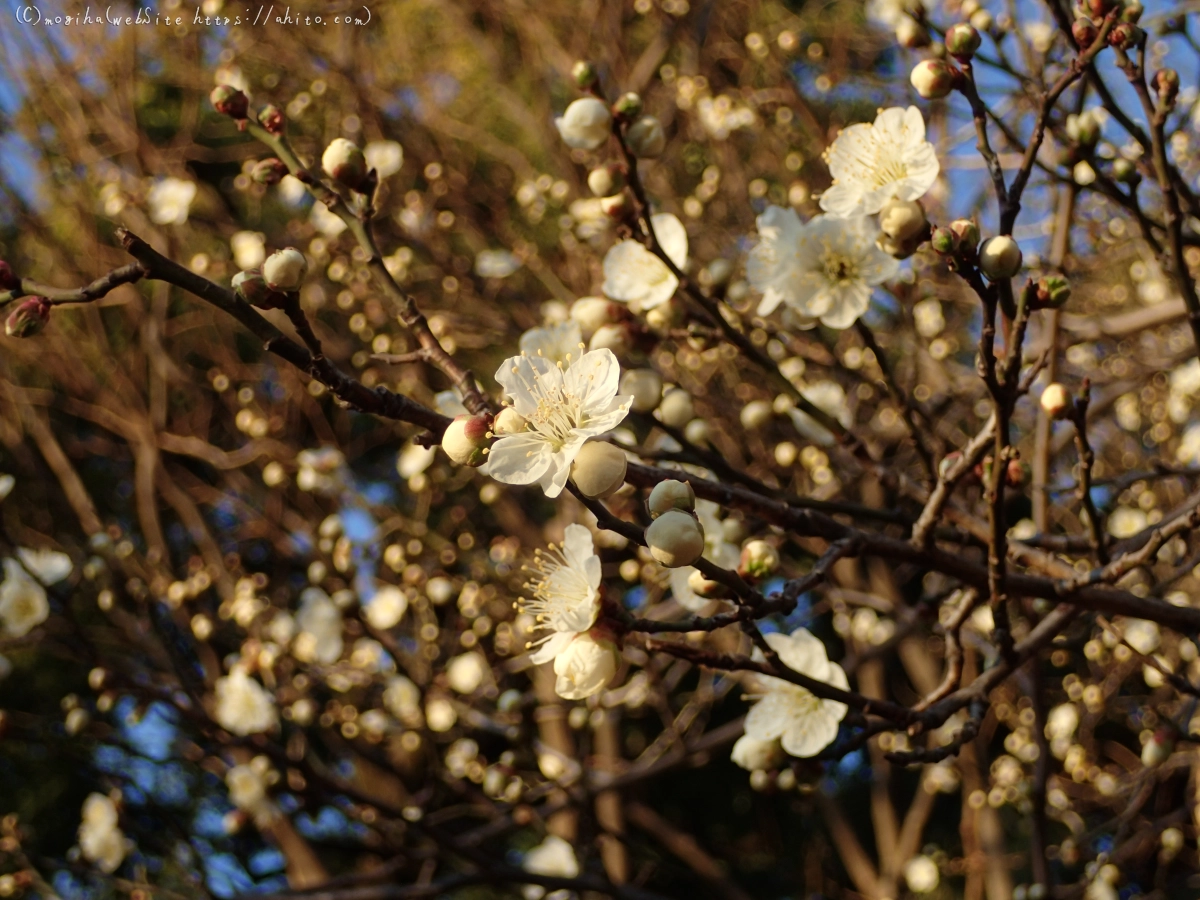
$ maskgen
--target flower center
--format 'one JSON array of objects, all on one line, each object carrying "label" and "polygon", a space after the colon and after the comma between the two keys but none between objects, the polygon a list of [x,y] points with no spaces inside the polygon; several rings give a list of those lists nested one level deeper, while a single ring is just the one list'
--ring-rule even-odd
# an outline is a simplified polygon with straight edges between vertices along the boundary
[{"label": "flower center", "polygon": [[858,261],[854,258],[827,246],[820,258],[826,279],[833,284],[842,285],[859,280]]},{"label": "flower center", "polygon": [[[579,624],[579,613],[594,601],[593,591],[585,575],[570,565],[561,547],[551,544],[546,551],[535,549],[533,565],[523,566],[523,571],[530,573],[530,580],[523,586],[533,594],[532,600],[522,596],[515,605],[518,610],[534,616],[538,628],[553,633],[578,630],[575,626]],[[536,643],[545,642],[549,635]]]},{"label": "flower center", "polygon": [[871,169],[871,174],[874,187],[878,188],[908,178],[907,167],[900,154],[900,147],[880,146],[877,151],[875,164]]},{"label": "flower center", "polygon": [[[548,388],[541,377],[535,373],[531,383],[526,382],[525,386],[538,407],[527,419],[527,428],[538,433],[549,441],[557,452],[570,439],[574,431],[585,424],[585,418],[582,411],[583,399],[566,390],[559,384]],[[565,366],[561,360],[557,365],[561,369]],[[565,358],[570,364],[570,354]],[[514,372],[519,370],[514,366]]]}]

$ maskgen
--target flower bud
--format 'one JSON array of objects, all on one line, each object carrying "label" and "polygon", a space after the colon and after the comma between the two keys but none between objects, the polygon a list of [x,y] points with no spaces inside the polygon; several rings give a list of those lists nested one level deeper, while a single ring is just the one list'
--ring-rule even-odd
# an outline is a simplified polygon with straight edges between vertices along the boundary
[{"label": "flower bud", "polygon": [[1099,140],[1101,135],[1100,123],[1090,110],[1079,114],[1068,114],[1065,124],[1065,131],[1069,138],[1085,148],[1093,148]]},{"label": "flower bud", "polygon": [[588,350],[608,349],[619,357],[627,356],[632,346],[632,337],[629,326],[625,323],[604,324],[594,332],[588,344]]},{"label": "flower bud", "polygon": [[676,568],[693,565],[702,555],[705,548],[704,532],[694,515],[678,510],[668,510],[653,520],[646,530],[645,539],[652,556],[665,567]]},{"label": "flower bud", "polygon": [[1108,41],[1109,45],[1115,48],[1123,50],[1131,49],[1140,42],[1142,35],[1141,29],[1129,22],[1120,22],[1109,31]]},{"label": "flower bud", "polygon": [[603,213],[613,220],[620,220],[624,219],[631,209],[625,194],[626,193],[622,192],[611,196],[600,198],[600,207]]},{"label": "flower bud", "polygon": [[916,49],[928,46],[931,40],[927,29],[909,15],[902,15],[896,26],[896,38],[900,46],[910,49]]},{"label": "flower bud", "polygon": [[572,77],[578,87],[582,90],[586,90],[596,83],[598,76],[595,67],[591,62],[581,60],[574,63],[572,70]]},{"label": "flower bud", "polygon": [[298,290],[302,283],[307,271],[307,261],[303,253],[291,246],[271,254],[262,265],[262,274],[268,287],[276,291],[290,292]]},{"label": "flower bud", "polygon": [[8,316],[5,322],[5,331],[8,336],[20,338],[31,337],[41,332],[49,321],[51,306],[50,302],[46,297],[35,296],[27,298],[19,303]]},{"label": "flower bud", "polygon": [[608,139],[611,122],[611,115],[607,105],[593,97],[585,97],[572,102],[561,117],[555,119],[555,124],[564,142],[571,148],[592,150],[598,148]]},{"label": "flower bud", "polygon": [[20,281],[6,261],[0,259],[0,291],[11,291],[18,290],[20,286]]},{"label": "flower bud", "polygon": [[647,504],[648,510],[652,518],[672,510],[691,512],[695,509],[695,495],[690,483],[669,479],[660,482],[652,489]]},{"label": "flower bud", "polygon": [[1179,828],[1171,827],[1163,830],[1159,838],[1162,850],[1162,859],[1169,862],[1172,859],[1182,850],[1185,842],[1185,836]]},{"label": "flower bud", "polygon": [[210,94],[210,101],[217,112],[237,120],[246,119],[248,111],[248,99],[242,91],[229,85],[217,85]]},{"label": "flower bud", "polygon": [[780,562],[780,557],[776,548],[768,542],[761,540],[751,540],[742,549],[738,569],[738,574],[745,578],[761,579],[766,577],[778,569]]},{"label": "flower bud", "polygon": [[1086,6],[1093,19],[1103,19],[1117,4],[1120,0],[1087,0]]},{"label": "flower bud", "polygon": [[994,24],[994,20],[991,13],[985,9],[979,9],[972,13],[969,18],[969,24],[979,32],[990,32]]},{"label": "flower bud", "polygon": [[603,499],[610,496],[623,486],[627,467],[627,458],[624,451],[613,444],[601,441],[588,441],[581,448],[571,467],[571,478],[584,496],[593,499]]},{"label": "flower bud", "polygon": [[269,133],[277,136],[282,135],[285,129],[285,120],[283,112],[273,104],[269,104],[260,110],[258,114],[258,123]]},{"label": "flower bud", "polygon": [[1176,69],[1165,68],[1157,71],[1153,77],[1152,84],[1157,93],[1160,103],[1169,108],[1174,106],[1179,91],[1180,79]]},{"label": "flower bud", "polygon": [[618,116],[627,119],[633,119],[639,116],[643,109],[643,101],[639,94],[632,92],[626,92],[620,96],[613,105],[613,111]]},{"label": "flower bud", "polygon": [[364,153],[357,145],[345,138],[337,138],[328,145],[322,156],[322,169],[332,179],[344,185],[352,190],[356,190],[362,186],[367,174],[367,168]]},{"label": "flower bud", "polygon": [[942,458],[938,465],[938,476],[943,479],[948,476],[952,468],[958,464],[962,457],[961,451],[952,451]]},{"label": "flower bud", "polygon": [[1001,235],[990,239],[981,246],[979,253],[979,269],[992,281],[1013,277],[1020,270],[1022,262],[1022,253],[1016,241],[1011,236]]},{"label": "flower bud", "polygon": [[969,61],[981,45],[981,37],[979,33],[972,25],[965,23],[959,23],[950,27],[945,34],[944,43],[948,53],[960,61]]},{"label": "flower bud", "polygon": [[954,88],[958,73],[952,66],[943,60],[931,59],[921,61],[913,68],[910,78],[911,83],[921,97],[925,99],[940,99],[949,95]]},{"label": "flower bud", "polygon": [[1065,277],[1058,275],[1047,275],[1039,279],[1036,285],[1036,299],[1038,308],[1058,308],[1064,305],[1072,294],[1069,283]]},{"label": "flower bud", "polygon": [[687,581],[688,588],[699,597],[709,599],[719,595],[723,586],[719,582],[708,579],[700,570],[693,570],[689,575]]},{"label": "flower bud", "polygon": [[688,392],[680,388],[672,388],[664,396],[658,410],[660,420],[668,426],[676,428],[683,428],[691,419],[695,418],[695,411],[692,399]]},{"label": "flower bud", "polygon": [[1156,768],[1169,758],[1174,749],[1174,741],[1169,731],[1163,728],[1158,728],[1142,747],[1141,759],[1145,768]]},{"label": "flower bud", "polygon": [[771,403],[765,400],[754,400],[746,403],[740,414],[740,421],[743,427],[749,431],[757,430],[765,426],[771,421],[773,414],[773,408]]},{"label": "flower bud", "polygon": [[1074,20],[1071,29],[1071,33],[1077,47],[1081,50],[1086,50],[1094,44],[1099,34],[1099,28],[1089,19],[1081,17]]},{"label": "flower bud", "polygon": [[694,445],[703,445],[707,444],[711,436],[711,430],[707,421],[701,418],[695,418],[688,422],[684,429],[684,437],[687,442]]},{"label": "flower bud", "polygon": [[882,234],[898,242],[906,243],[924,235],[928,228],[928,224],[922,205],[916,201],[890,200],[882,208],[879,215],[879,223]]},{"label": "flower bud", "polygon": [[584,297],[577,299],[570,309],[570,318],[580,325],[582,337],[586,340],[590,338],[601,326],[612,323],[623,317],[623,308],[609,299],[598,297]]},{"label": "flower bud", "polygon": [[1005,472],[1005,480],[1007,485],[1012,488],[1019,488],[1029,483],[1031,476],[1031,468],[1028,463],[1018,459],[1013,459],[1008,462]]},{"label": "flower bud", "polygon": [[273,157],[257,162],[251,171],[251,177],[256,183],[268,186],[278,184],[288,173],[288,168],[282,161]]},{"label": "flower bud", "polygon": [[1140,0],[1126,0],[1121,13],[1121,21],[1129,23],[1137,23],[1140,19],[1144,11],[1144,7]]},{"label": "flower bud", "polygon": [[955,235],[948,227],[938,226],[932,230],[931,239],[931,246],[937,252],[944,255],[952,255],[956,250],[958,245],[958,241]]},{"label": "flower bud", "polygon": [[240,299],[260,309],[273,309],[282,308],[287,299],[286,295],[271,289],[257,269],[236,273],[231,282],[231,286]]},{"label": "flower bud", "polygon": [[646,368],[625,370],[621,376],[618,394],[632,396],[631,409],[637,413],[650,413],[657,407],[662,397],[662,379],[655,370]]},{"label": "flower bud", "polygon": [[1070,410],[1071,402],[1066,386],[1056,382],[1047,386],[1041,395],[1040,404],[1044,412],[1052,418],[1061,418]]},{"label": "flower bud", "polygon": [[598,167],[589,173],[587,181],[589,188],[595,196],[602,197],[611,196],[623,190],[625,183],[624,170],[619,165],[611,164]]},{"label": "flower bud", "polygon": [[1140,176],[1134,163],[1128,159],[1122,158],[1118,158],[1113,162],[1112,171],[1114,179],[1122,183],[1135,184],[1140,180]]},{"label": "flower bud", "polygon": [[948,227],[955,237],[957,243],[956,252],[964,252],[968,255],[973,255],[978,247],[981,235],[978,227],[972,219],[959,219],[951,222]]},{"label": "flower bud", "polygon": [[460,415],[447,427],[440,445],[453,462],[466,466],[477,467],[487,461],[484,451],[490,443],[489,433],[491,429],[490,417],[484,416]]},{"label": "flower bud", "polygon": [[519,433],[525,430],[527,425],[527,420],[523,417],[512,407],[504,407],[496,416],[493,423],[493,433],[497,435],[510,435]]},{"label": "flower bud", "polygon": [[749,771],[774,769],[784,761],[785,754],[778,739],[767,741],[759,740],[744,734],[734,745],[731,752],[731,760],[740,767]]},{"label": "flower bud", "polygon": [[661,155],[666,146],[666,137],[662,124],[657,117],[647,115],[639,118],[629,126],[626,132],[626,143],[633,154],[639,158],[655,158]]}]

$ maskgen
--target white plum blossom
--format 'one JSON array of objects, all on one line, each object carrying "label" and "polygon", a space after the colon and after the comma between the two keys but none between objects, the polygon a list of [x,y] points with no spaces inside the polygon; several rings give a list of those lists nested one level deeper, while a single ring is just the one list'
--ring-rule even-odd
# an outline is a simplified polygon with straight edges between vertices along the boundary
[{"label": "white plum blossom", "polygon": [[[562,838],[555,835],[547,835],[543,842],[526,853],[523,862],[523,868],[531,873],[550,877],[575,878],[579,873],[579,866],[571,844]],[[524,885],[523,894],[526,900],[540,900],[546,893],[543,887],[536,885]],[[565,892],[554,892],[552,897]]]},{"label": "white plum blossom", "polygon": [[519,341],[519,348],[522,354],[541,357],[556,363],[569,364],[571,360],[580,356],[583,342],[581,329],[579,323],[572,320],[560,323],[531,329],[523,333]]},{"label": "white plum blossom", "polygon": [[174,224],[179,225],[186,223],[191,205],[197,193],[197,185],[193,182],[172,177],[158,180],[150,189],[147,196],[147,202],[151,221],[160,225]]},{"label": "white plum blossom", "polygon": [[239,809],[251,815],[259,827],[269,824],[275,815],[275,808],[269,798],[267,791],[273,774],[268,757],[259,755],[253,758],[249,763],[233,766],[226,772],[225,781],[231,803]]},{"label": "white plum blossom", "polygon": [[404,157],[402,145],[395,141],[387,140],[368,142],[362,150],[368,167],[375,170],[379,179],[383,180],[398,172],[402,166]]},{"label": "white plum blossom", "polygon": [[518,602],[519,610],[534,617],[534,630],[550,632],[530,645],[537,647],[530,660],[537,665],[548,662],[560,655],[577,634],[586,632],[595,624],[600,608],[601,561],[595,552],[591,534],[585,526],[572,524],[566,527],[562,546],[550,545],[547,551],[536,550],[533,564],[524,568],[532,577],[525,587],[532,592],[532,599],[522,597]]},{"label": "white plum blossom", "polygon": [[616,357],[609,349],[584,352],[565,366],[542,357],[523,355],[506,359],[494,376],[513,402],[513,408],[525,421],[524,431],[503,435],[489,448],[487,461],[481,470],[494,479],[509,484],[540,484],[547,497],[555,498],[560,494],[568,478],[571,465],[585,441],[611,430],[627,416],[631,400],[628,396],[617,396],[620,371]]},{"label": "white plum blossom", "polygon": [[15,638],[23,637],[49,617],[49,605],[45,588],[34,579],[18,561],[7,557],[3,562],[5,577],[0,586],[0,634]]},{"label": "white plum blossom", "polygon": [[747,277],[752,287],[764,295],[758,309],[758,315],[769,315],[782,302],[802,316],[819,319],[826,327],[847,329],[867,310],[873,288],[889,279],[898,271],[899,262],[877,247],[878,227],[867,217],[840,219],[829,216],[818,216],[803,224],[794,210],[771,206],[757,220],[759,240],[751,252],[747,267]]},{"label": "white plum blossom", "polygon": [[896,107],[880,111],[874,123],[860,123],[844,128],[824,155],[834,183],[821,197],[820,207],[833,216],[846,218],[877,213],[891,199],[918,200],[932,187],[940,170],[934,146],[925,139],[925,122],[919,109],[911,106],[906,109]]},{"label": "white plum blossom", "polygon": [[615,643],[606,637],[589,632],[575,635],[562,651],[555,656],[553,666],[556,677],[555,691],[561,698],[572,700],[584,699],[599,692],[612,680],[620,664],[620,655]]},{"label": "white plum blossom", "polygon": [[[633,240],[622,240],[609,249],[603,261],[604,282],[601,290],[610,298],[628,303],[634,312],[644,312],[671,300],[678,286],[678,279],[663,261],[652,253],[640,242]],[[688,256],[688,237],[682,222],[669,212],[652,215],[651,221],[658,243],[677,268],[682,269],[686,264]]]},{"label": "white plum blossom", "polygon": [[241,736],[268,731],[277,724],[278,716],[273,696],[261,685],[250,677],[240,665],[234,667],[229,675],[218,679],[215,685],[214,719],[221,727],[234,734]]},{"label": "white plum blossom", "polygon": [[[847,706],[841,702],[819,698],[803,687],[773,676],[758,676],[762,691],[760,698],[746,716],[745,733],[756,740],[767,741],[780,738],[784,750],[791,755],[803,758],[816,755],[836,738],[840,722],[847,712]],[[821,641],[804,628],[799,628],[788,635],[773,633],[766,635],[766,641],[788,668],[813,679],[844,690],[848,688],[848,680],[841,666],[830,661]]]},{"label": "white plum blossom", "polygon": [[92,793],[86,799],[82,808],[82,820],[78,830],[78,842],[83,858],[94,864],[104,873],[111,874],[119,868],[130,847],[130,843],[119,827],[117,810],[114,803],[108,796],[98,793]]},{"label": "white plum blossom", "polygon": [[596,149],[606,141],[610,133],[611,114],[606,104],[593,97],[585,97],[574,101],[566,109],[563,116],[555,119],[555,125],[565,143],[570,147],[578,149]]},{"label": "white plum blossom", "polygon": [[74,568],[70,557],[64,553],[46,548],[35,550],[23,547],[19,547],[16,552],[18,558],[26,570],[43,584],[48,585],[54,584],[68,577]]}]

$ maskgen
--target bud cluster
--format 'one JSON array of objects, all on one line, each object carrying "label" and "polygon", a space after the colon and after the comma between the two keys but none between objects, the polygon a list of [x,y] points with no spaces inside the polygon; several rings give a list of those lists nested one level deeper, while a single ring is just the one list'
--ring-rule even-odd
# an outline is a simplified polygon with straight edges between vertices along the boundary
[{"label": "bud cluster", "polygon": [[695,496],[690,483],[673,480],[665,480],[654,487],[648,500],[648,508],[653,520],[646,530],[645,539],[652,556],[663,565],[670,568],[690,566],[700,559],[705,549],[704,532],[694,512]]}]

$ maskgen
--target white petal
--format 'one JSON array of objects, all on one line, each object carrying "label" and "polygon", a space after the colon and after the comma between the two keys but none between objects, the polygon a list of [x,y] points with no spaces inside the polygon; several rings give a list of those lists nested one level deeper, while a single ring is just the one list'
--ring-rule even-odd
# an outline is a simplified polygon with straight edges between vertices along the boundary
[{"label": "white petal", "polygon": [[794,756],[804,758],[814,756],[834,741],[838,732],[838,720],[821,710],[810,715],[794,718],[789,728],[782,735],[782,744],[785,751]]},{"label": "white petal", "polygon": [[781,737],[788,728],[793,718],[793,701],[786,691],[773,691],[768,693],[749,710],[746,716],[744,727],[746,734],[757,740],[767,741]]},{"label": "white petal", "polygon": [[567,631],[555,632],[530,655],[530,661],[535,664],[541,664],[553,661],[573,640],[576,632]]},{"label": "white petal", "polygon": [[677,217],[669,213],[662,213],[651,216],[651,222],[655,235],[661,248],[677,267],[682,269],[687,262],[688,252],[688,239],[685,227]]},{"label": "white petal", "polygon": [[828,311],[820,316],[821,322],[828,327],[838,329],[850,328],[858,318],[869,308],[871,289],[861,282],[838,289]]},{"label": "white petal", "polygon": [[547,441],[539,435],[532,433],[522,433],[500,438],[490,448],[487,461],[481,469],[484,473],[502,483],[523,485],[538,482],[550,466],[554,455]]},{"label": "white petal", "polygon": [[563,390],[583,399],[582,412],[587,417],[607,412],[618,389],[620,377],[620,366],[615,354],[606,347],[585,353],[567,368],[563,376]]},{"label": "white petal", "polygon": [[819,202],[820,208],[831,215],[842,218],[846,218],[866,212],[864,208],[862,191],[857,186],[839,183],[833,185],[822,194]]}]

